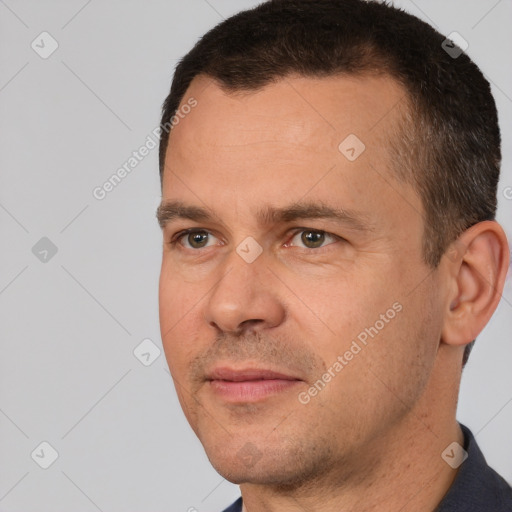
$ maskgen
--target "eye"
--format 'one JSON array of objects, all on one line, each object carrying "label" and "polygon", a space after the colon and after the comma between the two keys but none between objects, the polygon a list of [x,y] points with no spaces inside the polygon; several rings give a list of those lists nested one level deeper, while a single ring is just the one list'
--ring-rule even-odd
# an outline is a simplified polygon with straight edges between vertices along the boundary
[{"label": "eye", "polygon": [[212,234],[205,230],[188,230],[179,234],[170,244],[176,245],[174,244],[179,243],[188,249],[200,249],[211,246],[216,239]]},{"label": "eye", "polygon": [[315,249],[335,242],[340,239],[334,235],[322,231],[310,229],[303,229],[295,234],[291,240],[287,245],[297,246],[301,245],[309,249]]}]

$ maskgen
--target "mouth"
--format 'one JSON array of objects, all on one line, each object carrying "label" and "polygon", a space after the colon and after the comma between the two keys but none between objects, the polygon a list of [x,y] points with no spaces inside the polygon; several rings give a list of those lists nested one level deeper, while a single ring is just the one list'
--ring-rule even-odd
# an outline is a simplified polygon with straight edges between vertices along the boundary
[{"label": "mouth", "polygon": [[302,380],[295,376],[288,374],[267,369],[246,368],[242,369],[236,369],[229,367],[217,367],[210,372],[206,378],[209,387],[214,394],[229,403],[244,403],[261,401],[271,396],[281,394],[297,386]]}]

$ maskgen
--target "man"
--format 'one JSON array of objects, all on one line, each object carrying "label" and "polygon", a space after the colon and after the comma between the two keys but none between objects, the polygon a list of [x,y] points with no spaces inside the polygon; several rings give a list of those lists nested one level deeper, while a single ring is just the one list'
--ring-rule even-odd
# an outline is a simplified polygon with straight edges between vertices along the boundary
[{"label": "man", "polygon": [[392,6],[358,0],[277,0],[231,17],[206,34],[178,65],[163,111],[160,153],[162,201],[157,213],[164,237],[160,290],[160,319],[163,344],[182,408],[217,472],[241,487],[242,497],[227,511],[512,511],[512,488],[486,464],[471,433],[455,421],[460,375],[474,340],[489,320],[500,300],[508,265],[508,244],[502,228],[494,219],[500,160],[500,137],[495,106],[487,81],[467,56],[428,25]]}]

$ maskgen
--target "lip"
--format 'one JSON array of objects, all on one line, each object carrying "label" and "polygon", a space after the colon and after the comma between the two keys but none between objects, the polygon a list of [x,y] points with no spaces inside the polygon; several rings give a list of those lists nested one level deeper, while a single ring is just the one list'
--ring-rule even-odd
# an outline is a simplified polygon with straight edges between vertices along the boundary
[{"label": "lip", "polygon": [[301,381],[298,377],[284,373],[267,369],[251,368],[236,369],[228,367],[218,367],[209,372],[206,379],[210,388],[215,394],[225,401],[232,403],[240,403],[257,402],[289,390],[297,385]]},{"label": "lip", "polygon": [[296,377],[287,374],[266,369],[250,368],[236,369],[228,367],[217,367],[207,374],[207,380],[220,380],[237,382],[263,380],[301,380]]}]

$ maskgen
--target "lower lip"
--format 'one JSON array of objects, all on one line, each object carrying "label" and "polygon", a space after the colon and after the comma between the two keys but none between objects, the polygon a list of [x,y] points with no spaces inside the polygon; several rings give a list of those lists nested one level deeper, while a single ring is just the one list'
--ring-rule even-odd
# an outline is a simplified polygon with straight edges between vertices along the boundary
[{"label": "lower lip", "polygon": [[276,394],[289,390],[297,385],[301,381],[295,380],[273,379],[267,379],[263,380],[243,381],[236,381],[214,380],[210,381],[210,386],[213,391],[225,400],[231,402],[256,402]]}]

